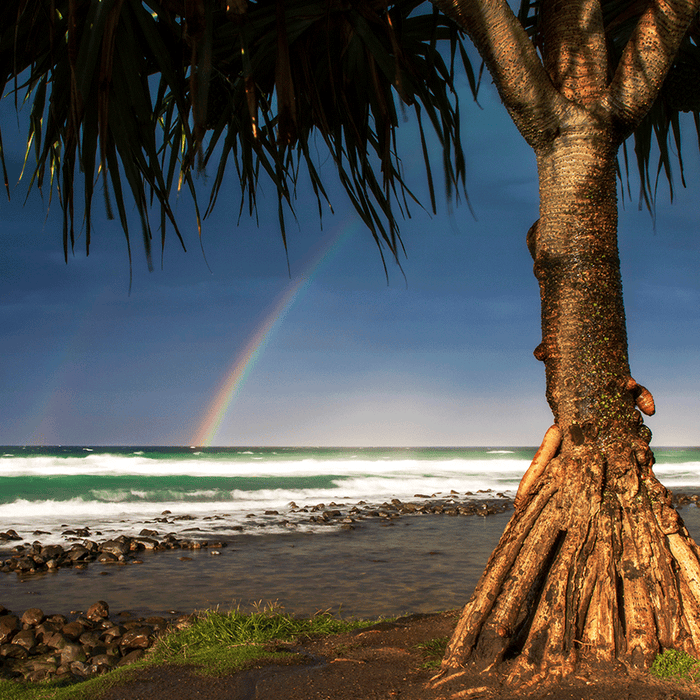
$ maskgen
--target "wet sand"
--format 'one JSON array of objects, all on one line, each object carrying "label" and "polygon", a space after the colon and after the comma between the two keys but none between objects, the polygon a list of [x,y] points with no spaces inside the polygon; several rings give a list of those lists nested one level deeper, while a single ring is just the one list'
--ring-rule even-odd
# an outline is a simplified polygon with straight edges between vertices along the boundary
[{"label": "wet sand", "polygon": [[[143,553],[140,564],[102,564],[95,562],[85,569],[64,569],[20,578],[15,574],[0,574],[0,603],[15,612],[38,606],[48,613],[84,610],[99,598],[108,601],[112,612],[127,610],[140,615],[163,614],[175,611],[184,613],[217,606],[226,610],[238,605],[247,610],[257,602],[278,602],[294,614],[307,615],[327,609],[350,618],[398,615],[409,612],[428,612],[458,608],[467,601],[513,511],[486,517],[404,516],[389,523],[366,521],[352,531],[334,529],[313,533],[291,533],[272,535],[240,535],[229,540],[229,545],[214,556],[207,550]],[[679,510],[692,536],[700,536],[700,509],[692,504]]]}]

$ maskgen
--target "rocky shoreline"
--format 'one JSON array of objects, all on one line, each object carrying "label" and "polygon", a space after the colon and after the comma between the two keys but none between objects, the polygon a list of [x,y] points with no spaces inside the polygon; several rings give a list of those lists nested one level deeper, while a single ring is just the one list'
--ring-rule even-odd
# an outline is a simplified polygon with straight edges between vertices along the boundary
[{"label": "rocky shoreline", "polygon": [[[140,563],[139,553],[175,550],[197,550],[206,549],[215,556],[230,543],[228,539],[181,538],[170,532],[161,532],[171,523],[194,518],[188,515],[174,515],[168,510],[153,522],[158,528],[145,528],[133,536],[123,534],[104,541],[98,541],[99,533],[86,528],[68,529],[61,532],[66,544],[43,545],[39,539],[29,542],[12,528],[0,533],[0,546],[20,541],[6,552],[0,551],[0,572],[17,574],[24,577],[68,567],[83,568],[96,561],[105,564]],[[272,510],[265,511],[262,515],[279,519],[279,523],[289,529],[298,528],[300,524],[353,530],[361,526],[362,520],[377,519],[387,525],[402,516],[438,515],[455,516],[487,516],[504,512],[512,508],[512,499],[502,493],[479,492],[477,498],[471,491],[461,495],[453,490],[447,497],[439,498],[423,494],[416,494],[417,501],[402,502],[398,498],[375,506],[362,501],[355,504],[322,503],[300,507],[291,502],[287,514]],[[37,537],[50,532],[33,531],[32,536]],[[243,526],[234,526],[233,530],[244,531]],[[249,514],[248,518],[255,519],[257,514]]]},{"label": "rocky shoreline", "polygon": [[108,603],[100,600],[89,607],[86,612],[74,611],[70,619],[64,614],[45,615],[41,608],[30,608],[18,616],[0,605],[0,677],[36,682],[51,679],[79,681],[137,661],[167,631],[187,624],[191,616],[168,619],[163,617],[131,618],[128,613],[119,613],[118,619],[110,619]]},{"label": "rocky shoreline", "polygon": [[[160,552],[172,550],[208,550],[214,557],[233,540],[229,538],[208,539],[204,537],[178,537],[174,532],[162,532],[166,527],[180,521],[195,520],[191,515],[175,515],[165,510],[160,517],[145,522],[154,526],[143,528],[138,535],[122,534],[107,540],[98,540],[100,533],[86,527],[62,530],[61,534],[66,544],[43,544],[37,539],[30,542],[13,528],[0,533],[0,573],[15,573],[23,577],[39,573],[52,572],[66,567],[84,569],[92,562],[107,564],[140,564],[139,554],[145,552]],[[346,530],[353,530],[361,525],[363,520],[376,519],[388,525],[401,516],[411,515],[486,516],[504,512],[512,508],[513,499],[502,493],[494,493],[490,490],[460,495],[455,491],[442,498],[420,494],[415,494],[416,501],[401,501],[395,498],[388,502],[372,505],[360,500],[357,504],[320,503],[301,507],[292,501],[286,514],[275,510],[268,510],[261,514],[250,513],[247,517],[252,520],[249,528],[234,525],[229,529],[241,532],[250,532],[269,525],[270,518],[291,531],[303,525],[314,527],[334,527]],[[673,503],[677,508],[694,504],[700,508],[700,493],[672,493]],[[37,537],[53,533],[37,530],[30,535]],[[256,522],[258,514],[269,520],[264,523]],[[212,521],[223,520],[224,516],[212,516]],[[5,550],[13,542],[22,542]]]},{"label": "rocky shoreline", "polygon": [[[39,607],[32,607],[21,613],[14,613],[0,605],[0,676],[31,681],[56,678],[78,681],[139,659],[165,632],[189,623],[193,615],[183,615],[165,607],[156,614],[142,611],[143,618],[126,611],[110,616],[108,604],[100,601],[85,610],[73,610],[68,614],[45,615]],[[184,539],[149,528],[134,536],[123,535],[100,543],[91,538],[92,532],[83,529],[64,532],[67,545],[42,545],[38,542],[16,545],[8,558],[0,557],[3,571],[16,573],[19,581],[64,568],[86,568],[91,561],[115,564],[139,563],[140,553],[146,551],[185,550],[180,559],[187,559],[186,550],[207,550],[215,556],[228,543],[224,540]],[[437,499],[426,496],[415,502],[394,501],[377,505],[358,503],[354,505],[318,504],[301,508],[290,504],[290,509],[321,527],[332,527],[344,531],[362,527],[365,520],[369,531],[378,526],[391,527],[399,518],[424,514],[456,516],[486,516],[505,512],[512,508],[512,501],[500,494],[485,493],[476,498],[466,494]],[[672,496],[675,506],[700,506],[700,494],[677,493]],[[93,599],[105,593],[97,588],[85,598]],[[163,514],[163,523],[172,522],[173,514]],[[50,606],[62,608],[59,597]],[[9,530],[3,538],[11,542],[7,535],[20,537]],[[193,610],[197,607],[180,606],[183,611]],[[81,608],[81,602],[66,603]],[[287,513],[276,515],[283,521]]]},{"label": "rocky shoreline", "polygon": [[[208,550],[214,557],[233,540],[225,538],[184,537],[162,530],[176,522],[195,519],[190,515],[175,515],[166,510],[158,518],[146,522],[159,528],[143,528],[138,535],[121,534],[110,539],[99,541],[99,531],[91,531],[88,527],[62,530],[61,535],[66,544],[44,544],[38,539],[30,542],[13,528],[0,533],[0,573],[15,573],[23,578],[39,573],[53,572],[66,567],[78,569],[85,568],[92,562],[107,564],[139,564],[141,553],[177,550]],[[452,491],[449,496],[437,498],[433,495],[415,494],[416,501],[402,501],[396,499],[380,504],[368,504],[363,501],[354,504],[322,503],[300,507],[292,501],[286,514],[275,510],[268,510],[261,514],[250,513],[247,517],[251,519],[250,529],[235,525],[229,529],[241,532],[250,532],[269,525],[269,518],[291,531],[303,525],[315,527],[333,527],[345,530],[353,530],[361,526],[363,520],[374,519],[388,525],[401,516],[439,515],[454,516],[487,516],[505,512],[512,508],[513,499],[502,493],[489,491],[462,494]],[[672,493],[673,504],[678,508],[694,504],[700,508],[700,493],[680,493]],[[33,531],[32,537],[53,534],[45,531]],[[267,523],[255,522],[259,515],[265,516]],[[212,516],[212,520],[221,520],[224,516]],[[7,549],[12,542],[22,542]]]},{"label": "rocky shoreline", "polygon": [[[100,600],[85,611],[74,610],[68,614],[46,614],[37,606],[15,614],[0,604],[0,676],[19,680],[38,681],[55,678],[79,681],[138,660],[168,631],[189,623],[193,614],[180,614],[171,609],[169,616],[136,617],[126,611],[110,617],[108,604]],[[89,528],[75,528],[61,532],[67,543],[42,545],[41,541],[27,542],[14,528],[0,534],[0,544],[18,542],[6,555],[0,554],[0,572],[15,573],[22,581],[67,569],[85,569],[93,562],[115,566],[139,563],[143,553],[182,550],[181,560],[192,550],[208,550],[211,556],[219,554],[230,543],[223,539],[216,540],[183,538],[159,529],[144,528],[138,535],[121,535],[101,542]],[[453,494],[440,498],[418,494],[415,501],[403,502],[397,499],[381,504],[358,503],[354,504],[321,503],[302,507],[290,503],[289,512],[318,527],[349,531],[362,528],[363,523],[387,527],[394,526],[398,518],[430,515],[486,517],[512,509],[512,500],[501,494]],[[176,519],[188,516],[163,513],[158,523],[164,529]],[[266,511],[260,515],[290,523],[286,512]]]}]

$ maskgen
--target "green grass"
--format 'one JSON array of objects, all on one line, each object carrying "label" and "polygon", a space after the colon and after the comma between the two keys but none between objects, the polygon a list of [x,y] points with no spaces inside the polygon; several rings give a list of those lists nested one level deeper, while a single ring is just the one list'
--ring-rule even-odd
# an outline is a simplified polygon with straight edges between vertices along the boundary
[{"label": "green grass", "polygon": [[416,645],[416,648],[420,650],[424,656],[424,660],[422,667],[427,669],[439,667],[444,656],[450,637],[438,637]]},{"label": "green grass", "polygon": [[685,652],[671,649],[665,651],[657,656],[653,662],[650,670],[651,674],[659,678],[667,680],[677,680],[688,681],[696,683],[700,680],[700,662]]},{"label": "green grass", "polygon": [[229,612],[206,611],[195,616],[191,624],[180,630],[173,631],[158,641],[152,650],[139,662],[86,681],[69,685],[59,681],[36,683],[24,683],[0,679],[0,699],[9,700],[94,700],[108,688],[125,681],[136,671],[148,666],[171,664],[191,665],[200,673],[215,675],[234,672],[260,661],[274,660],[285,663],[294,663],[295,655],[288,647],[297,640],[309,636],[337,634],[372,625],[378,621],[343,621],[326,612],[317,614],[310,618],[295,618],[274,604],[246,614],[237,609]]},{"label": "green grass", "polygon": [[103,691],[125,680],[138,668],[142,668],[148,664],[143,662],[139,662],[126,668],[116,669],[103,676],[96,677],[79,683],[67,683],[63,681],[49,681],[37,683],[29,683],[0,679],[0,699],[5,700],[96,700]]},{"label": "green grass", "polygon": [[211,673],[222,673],[234,671],[250,662],[253,658],[267,658],[288,659],[292,654],[282,645],[306,636],[336,634],[375,624],[375,621],[343,621],[327,613],[320,613],[310,618],[296,618],[273,605],[246,615],[237,610],[226,613],[209,611],[199,616],[191,626],[172,633],[159,642],[151,654],[156,663],[180,663],[202,665]]}]

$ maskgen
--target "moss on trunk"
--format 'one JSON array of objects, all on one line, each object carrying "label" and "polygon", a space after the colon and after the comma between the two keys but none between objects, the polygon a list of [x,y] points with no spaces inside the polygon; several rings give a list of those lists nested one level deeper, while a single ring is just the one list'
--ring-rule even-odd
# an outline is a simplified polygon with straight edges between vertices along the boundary
[{"label": "moss on trunk", "polygon": [[616,234],[615,135],[580,121],[563,130],[551,144],[537,153],[541,195],[540,218],[527,235],[541,294],[543,341],[534,354],[546,367],[547,397],[556,421],[517,494],[516,511],[462,615],[443,662],[443,674],[454,674],[468,662],[485,669],[503,665],[512,681],[562,676],[585,662],[619,663],[632,667],[647,667],[662,648],[679,648],[697,654],[700,649],[700,551],[689,536],[666,491],[653,474],[653,455],[649,447],[651,435],[638,408],[653,412],[652,396],[630,376]]}]

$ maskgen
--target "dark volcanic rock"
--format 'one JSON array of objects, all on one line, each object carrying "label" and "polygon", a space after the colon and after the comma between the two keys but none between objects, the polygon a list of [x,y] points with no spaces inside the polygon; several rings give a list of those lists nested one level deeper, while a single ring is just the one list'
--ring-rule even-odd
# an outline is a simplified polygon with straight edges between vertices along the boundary
[{"label": "dark volcanic rock", "polygon": [[123,649],[145,649],[150,647],[151,645],[153,634],[153,629],[150,627],[142,626],[128,631],[121,637],[120,646]]},{"label": "dark volcanic rock", "polygon": [[11,643],[0,644],[0,657],[15,659],[25,659],[28,655],[28,651],[22,646]]},{"label": "dark volcanic rock", "polygon": [[21,646],[29,652],[36,648],[37,644],[35,631],[31,629],[18,631],[14,636],[12,640],[12,644]]},{"label": "dark volcanic rock", "polygon": [[21,618],[0,606],[0,676],[21,679],[34,682],[63,677],[74,680],[80,680],[136,661],[154,644],[158,637],[170,628],[170,623],[163,617],[141,618],[118,625],[109,619],[109,606],[102,600],[89,607],[87,614],[70,621],[63,615],[46,616],[37,608],[26,610]]},{"label": "dark volcanic rock", "polygon": [[124,666],[139,660],[144,657],[145,649],[134,649],[118,660],[117,666]]},{"label": "dark volcanic rock", "polygon": [[44,634],[43,639],[44,644],[51,649],[61,650],[69,643],[69,639],[60,632],[55,632],[53,633]]},{"label": "dark volcanic rock", "polygon": [[101,634],[99,630],[92,630],[90,631],[86,631],[81,634],[79,638],[80,643],[85,647],[94,648],[100,645],[101,638]]},{"label": "dark volcanic rock", "polygon": [[89,607],[86,616],[88,620],[95,621],[101,620],[109,617],[109,608],[108,604],[104,601],[98,601]]},{"label": "dark volcanic rock", "polygon": [[102,633],[101,637],[105,642],[109,643],[116,639],[121,639],[122,636],[127,632],[127,628],[121,625],[115,625],[109,627]]},{"label": "dark volcanic rock", "polygon": [[96,561],[103,563],[111,563],[119,561],[119,556],[110,552],[104,551],[99,554]]},{"label": "dark volcanic rock", "polygon": [[53,559],[62,556],[64,553],[64,548],[60,545],[49,545],[41,547],[41,555],[47,560]]},{"label": "dark volcanic rock", "polygon": [[20,622],[18,617],[14,615],[5,615],[0,618],[0,644],[7,643],[13,637],[16,632],[20,630]]},{"label": "dark volcanic rock", "polygon": [[39,608],[28,608],[23,614],[21,618],[22,624],[28,626],[35,626],[41,623],[44,618],[44,612]]},{"label": "dark volcanic rock", "polygon": [[83,648],[81,645],[73,642],[68,642],[61,650],[61,663],[70,665],[74,662],[85,662],[87,657]]},{"label": "dark volcanic rock", "polygon": [[90,552],[85,546],[78,544],[74,544],[71,548],[67,553],[67,558],[73,562],[80,561],[84,559],[89,556]]},{"label": "dark volcanic rock", "polygon": [[72,621],[63,626],[61,631],[64,636],[71,640],[77,640],[85,632],[85,628],[80,622],[76,621]]},{"label": "dark volcanic rock", "polygon": [[109,540],[103,543],[100,548],[102,553],[106,552],[114,555],[117,557],[124,556],[130,552],[130,543],[127,541]]}]

